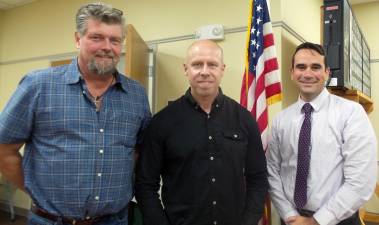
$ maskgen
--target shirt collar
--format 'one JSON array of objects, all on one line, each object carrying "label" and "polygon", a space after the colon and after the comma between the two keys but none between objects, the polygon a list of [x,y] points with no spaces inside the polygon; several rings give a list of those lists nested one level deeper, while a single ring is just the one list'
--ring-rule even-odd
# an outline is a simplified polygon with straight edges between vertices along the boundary
[{"label": "shirt collar", "polygon": [[[222,92],[221,88],[219,88],[219,92],[214,101],[212,104],[212,109],[214,106],[219,107],[222,105],[224,98],[223,92]],[[189,88],[186,92],[184,96],[194,107],[198,106],[198,104],[194,98],[191,93],[191,88]]]},{"label": "shirt collar", "polygon": [[[76,58],[75,57],[69,65],[68,64],[68,69],[66,70],[65,75],[66,84],[75,84],[79,82],[82,79],[80,71],[79,72],[78,59]],[[130,86],[130,84],[128,78],[127,78],[123,75],[117,71],[116,70],[115,77],[116,82],[115,85],[117,86],[121,86],[122,90],[126,93]]]},{"label": "shirt collar", "polygon": [[126,90],[130,90],[131,85],[130,83],[130,79],[126,77],[126,76],[122,74],[117,71],[116,72],[115,76],[116,80],[116,85],[120,86],[123,91],[127,93],[128,91]]},{"label": "shirt collar", "polygon": [[[316,98],[309,102],[313,108],[314,113],[315,112],[319,111],[326,102],[325,100],[329,97],[330,94],[326,88],[324,86],[324,88],[322,91]],[[301,110],[303,106],[306,102],[300,98],[300,96],[299,95],[298,102],[298,109],[301,113]]]},{"label": "shirt collar", "polygon": [[79,82],[80,78],[81,77],[80,72],[78,68],[77,58],[74,58],[68,66],[68,67],[65,73],[65,78],[66,84],[74,84]]}]

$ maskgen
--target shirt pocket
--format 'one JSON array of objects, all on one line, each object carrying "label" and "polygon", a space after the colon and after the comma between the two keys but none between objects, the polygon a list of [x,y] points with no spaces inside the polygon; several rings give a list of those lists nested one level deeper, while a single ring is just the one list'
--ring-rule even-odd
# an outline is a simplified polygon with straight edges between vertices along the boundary
[{"label": "shirt pocket", "polygon": [[224,130],[222,132],[220,144],[221,149],[223,150],[227,157],[231,158],[229,159],[234,159],[239,161],[244,159],[245,157],[248,144],[247,139],[244,134],[240,131],[236,130]]},{"label": "shirt pocket", "polygon": [[116,144],[120,144],[131,148],[135,146],[137,142],[138,136],[142,121],[142,116],[139,115],[135,113],[129,112],[114,112],[111,117],[110,120],[109,124],[107,124],[113,132],[113,134],[114,140]]}]

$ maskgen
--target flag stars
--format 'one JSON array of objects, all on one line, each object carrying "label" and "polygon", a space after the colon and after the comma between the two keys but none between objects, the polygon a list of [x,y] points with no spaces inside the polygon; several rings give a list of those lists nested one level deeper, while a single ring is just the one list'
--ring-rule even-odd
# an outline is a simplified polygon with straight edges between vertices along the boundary
[{"label": "flag stars", "polygon": [[262,9],[261,5],[259,4],[257,7],[257,11],[260,12]]},{"label": "flag stars", "polygon": [[[251,83],[248,88],[253,94],[251,97],[246,95],[241,95],[241,99],[246,103],[246,107],[253,108],[254,104],[256,107],[256,111],[251,111],[252,114],[256,115],[256,118],[260,118],[260,116],[265,114],[257,115],[257,112],[263,112],[267,113],[266,109],[267,109],[266,101],[259,102],[261,98],[268,99],[271,97],[281,93],[280,87],[276,90],[267,87],[267,71],[273,71],[273,77],[270,76],[270,84],[273,83],[280,85],[278,69],[271,67],[271,63],[266,64],[268,59],[265,51],[266,47],[264,43],[266,40],[265,33],[272,35],[271,29],[271,25],[268,14],[266,2],[262,0],[253,0],[252,10],[253,10],[249,27],[246,31],[248,34],[247,46],[248,60],[246,63],[246,67],[249,73],[249,77],[256,78],[257,74],[258,66],[256,66],[260,61],[269,68],[262,68],[261,74],[258,74],[258,76],[262,76],[264,82]],[[267,121],[259,120],[260,124],[260,130],[263,131],[268,127]],[[266,136],[262,136],[263,144],[263,148],[267,150],[267,143]],[[273,60],[277,63],[276,55],[272,55],[269,60]],[[247,79],[244,75],[244,79]],[[269,28],[269,30],[265,29]]]},{"label": "flag stars", "polygon": [[257,25],[259,25],[261,21],[262,21],[260,17],[258,17],[257,22],[256,21]]}]

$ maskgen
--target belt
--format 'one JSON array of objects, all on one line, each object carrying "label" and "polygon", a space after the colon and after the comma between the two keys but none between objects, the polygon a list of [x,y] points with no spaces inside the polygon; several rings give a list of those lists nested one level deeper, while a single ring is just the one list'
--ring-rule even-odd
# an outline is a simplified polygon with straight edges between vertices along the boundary
[{"label": "belt", "polygon": [[60,216],[52,214],[44,210],[33,204],[31,208],[31,212],[41,217],[55,222],[62,221],[63,224],[80,225],[93,225],[109,216],[110,215],[105,215],[92,218],[84,219],[77,220]]},{"label": "belt", "polygon": [[302,216],[307,217],[312,217],[315,212],[313,211],[308,210],[304,209],[297,209],[298,213]]}]

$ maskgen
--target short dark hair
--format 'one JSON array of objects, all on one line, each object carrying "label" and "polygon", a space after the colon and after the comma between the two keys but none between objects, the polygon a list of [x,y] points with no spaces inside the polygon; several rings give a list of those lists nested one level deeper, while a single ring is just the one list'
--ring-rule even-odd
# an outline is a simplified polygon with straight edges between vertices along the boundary
[{"label": "short dark hair", "polygon": [[309,42],[305,42],[297,46],[297,47],[292,57],[292,70],[294,67],[294,58],[297,52],[302,49],[306,49],[313,50],[320,54],[320,55],[324,56],[324,60],[325,68],[327,68],[327,61],[324,49],[321,45]]}]

